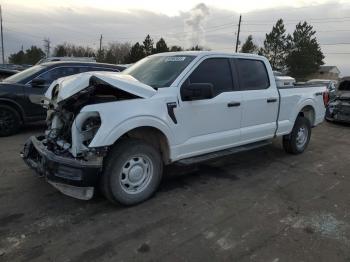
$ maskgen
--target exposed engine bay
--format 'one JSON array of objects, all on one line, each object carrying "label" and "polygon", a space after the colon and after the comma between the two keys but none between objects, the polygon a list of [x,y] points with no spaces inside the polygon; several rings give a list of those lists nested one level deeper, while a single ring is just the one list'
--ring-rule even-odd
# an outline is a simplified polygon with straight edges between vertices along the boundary
[{"label": "exposed engine bay", "polygon": [[47,149],[58,155],[68,157],[81,158],[86,160],[99,155],[103,156],[107,152],[105,148],[95,149],[88,149],[89,145],[101,125],[101,119],[98,112],[80,112],[83,107],[88,105],[104,103],[140,98],[137,96],[116,88],[108,84],[97,78],[91,77],[89,86],[68,98],[57,102],[57,98],[59,94],[59,84],[53,87],[50,101],[46,104],[47,110],[47,129],[45,133]]}]

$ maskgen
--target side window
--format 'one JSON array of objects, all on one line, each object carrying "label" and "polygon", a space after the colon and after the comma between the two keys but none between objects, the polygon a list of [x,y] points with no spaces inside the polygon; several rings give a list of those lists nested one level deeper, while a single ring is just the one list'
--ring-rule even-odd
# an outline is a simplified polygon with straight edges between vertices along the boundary
[{"label": "side window", "polygon": [[116,72],[120,72],[119,70],[112,68],[108,68],[104,67],[106,68],[100,67],[91,67],[90,66],[89,71],[101,71]]},{"label": "side window", "polygon": [[90,72],[88,71],[93,71],[90,67],[86,66],[82,67],[79,67],[79,73]]},{"label": "side window", "polygon": [[193,84],[200,83],[209,83],[213,85],[214,96],[224,92],[228,92],[233,91],[233,84],[230,64],[229,59],[223,58],[210,58],[203,61],[191,74],[185,83],[189,83]]},{"label": "side window", "polygon": [[267,89],[270,85],[269,77],[264,63],[260,60],[246,59],[237,59],[237,70],[239,75],[240,85],[241,90],[256,90]]},{"label": "side window", "polygon": [[50,84],[55,80],[61,77],[63,77],[79,73],[79,68],[77,67],[59,67],[50,70],[42,74],[40,77],[46,81],[46,84]]}]

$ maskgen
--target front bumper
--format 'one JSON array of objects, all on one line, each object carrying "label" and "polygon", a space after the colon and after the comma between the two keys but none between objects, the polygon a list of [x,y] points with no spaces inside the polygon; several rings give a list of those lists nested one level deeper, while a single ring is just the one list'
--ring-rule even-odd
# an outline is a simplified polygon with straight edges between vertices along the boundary
[{"label": "front bumper", "polygon": [[326,116],[325,118],[330,121],[349,123],[350,123],[350,107],[346,108],[340,108],[342,109],[337,108],[333,109],[327,108],[326,112]]},{"label": "front bumper", "polygon": [[44,143],[44,137],[40,136],[36,137],[32,135],[26,143],[22,152],[21,155],[26,164],[40,175],[46,178],[48,182],[64,194],[78,199],[87,200],[92,198],[94,193],[94,189],[98,183],[98,179],[102,169],[102,158],[98,158],[95,160],[88,161],[76,159],[72,157],[65,157],[57,155],[47,149]]}]

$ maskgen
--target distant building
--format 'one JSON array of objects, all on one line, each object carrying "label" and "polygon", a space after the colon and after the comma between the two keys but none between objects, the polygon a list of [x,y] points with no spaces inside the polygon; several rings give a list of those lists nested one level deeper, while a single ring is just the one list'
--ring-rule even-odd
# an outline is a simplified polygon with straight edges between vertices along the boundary
[{"label": "distant building", "polygon": [[308,80],[315,79],[320,79],[335,80],[339,80],[340,70],[335,66],[320,66],[319,71],[307,77]]}]

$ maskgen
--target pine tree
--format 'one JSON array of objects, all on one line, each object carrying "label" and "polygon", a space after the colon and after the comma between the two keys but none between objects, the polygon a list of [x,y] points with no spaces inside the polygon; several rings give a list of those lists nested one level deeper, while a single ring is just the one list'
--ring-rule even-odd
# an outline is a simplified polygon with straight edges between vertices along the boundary
[{"label": "pine tree", "polygon": [[144,46],[140,45],[138,41],[137,43],[132,46],[129,53],[126,58],[126,63],[134,63],[143,58],[146,56],[145,53]]},{"label": "pine tree", "polygon": [[260,52],[269,60],[271,65],[274,70],[285,71],[286,67],[286,63],[285,60],[287,55],[288,45],[286,30],[284,27],[283,20],[279,19],[276,24],[272,29],[272,31],[268,34],[266,36],[263,49]]},{"label": "pine tree", "polygon": [[156,47],[154,52],[157,53],[168,52],[169,50],[169,49],[164,39],[163,38],[159,38],[161,39],[156,43]]},{"label": "pine tree", "polygon": [[10,63],[21,64],[35,64],[41,59],[45,57],[45,53],[42,50],[42,49],[35,46],[31,46],[30,48],[25,51],[25,53],[22,51],[17,52],[19,53],[11,54],[9,57],[9,61]]},{"label": "pine tree", "polygon": [[154,50],[153,49],[154,42],[152,38],[151,38],[149,34],[148,34],[143,42],[144,52],[146,56],[150,55],[152,54]]},{"label": "pine tree", "polygon": [[252,35],[249,35],[246,40],[244,44],[242,45],[241,50],[242,53],[257,53],[258,51],[258,47],[254,44]]},{"label": "pine tree", "polygon": [[173,45],[175,46],[171,46],[170,51],[172,52],[183,51],[183,48],[180,46],[179,46]]},{"label": "pine tree", "polygon": [[196,45],[192,47],[186,50],[190,51],[201,51],[205,49],[201,46],[197,45]]},{"label": "pine tree", "polygon": [[307,22],[301,23],[301,22],[296,25],[296,28],[292,36],[290,36],[290,51],[288,55],[286,60],[289,73],[291,75],[299,80],[304,80],[306,76],[310,75],[318,70],[320,66],[324,64],[323,60],[324,56],[319,45],[315,36],[316,32],[311,25],[307,24]]}]

